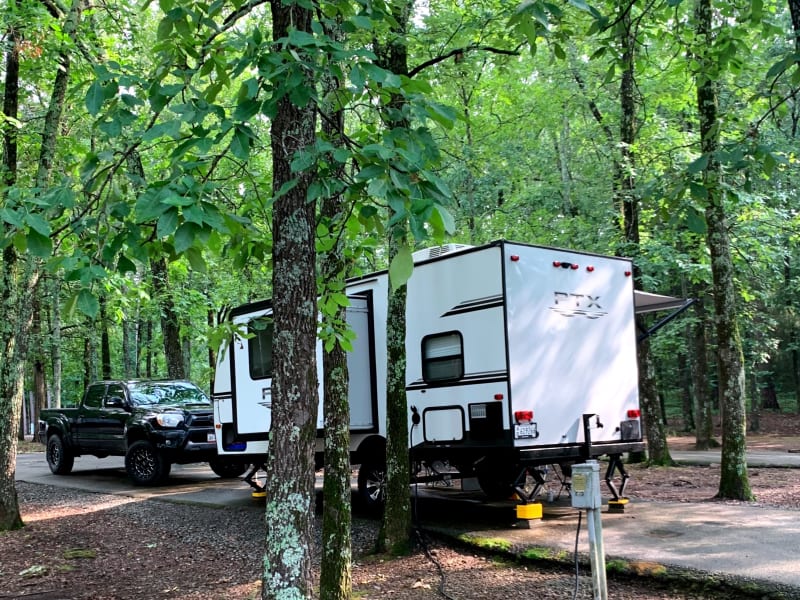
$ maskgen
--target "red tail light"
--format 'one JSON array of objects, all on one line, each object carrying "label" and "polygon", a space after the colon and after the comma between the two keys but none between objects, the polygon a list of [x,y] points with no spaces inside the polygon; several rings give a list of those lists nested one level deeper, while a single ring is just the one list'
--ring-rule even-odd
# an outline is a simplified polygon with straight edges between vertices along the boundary
[{"label": "red tail light", "polygon": [[515,411],[514,414],[515,421],[518,423],[527,422],[533,422],[533,411],[528,411]]},{"label": "red tail light", "polygon": [[627,411],[627,415],[629,419],[638,418],[641,416],[641,410],[637,409],[632,409]]}]

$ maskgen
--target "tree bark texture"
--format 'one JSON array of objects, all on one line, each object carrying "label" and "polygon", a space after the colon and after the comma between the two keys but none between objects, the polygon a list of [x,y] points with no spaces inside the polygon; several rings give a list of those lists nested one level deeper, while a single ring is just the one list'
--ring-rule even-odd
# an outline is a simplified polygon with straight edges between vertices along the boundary
[{"label": "tree bark texture", "polygon": [[[405,389],[406,381],[406,356],[405,349],[406,327],[406,305],[407,287],[403,285],[395,289],[389,288],[387,315],[387,404],[386,427],[387,435],[386,458],[386,502],[378,547],[395,554],[406,554],[411,550],[411,509],[409,492],[410,474],[408,439],[408,413]],[[407,29],[414,2],[407,0],[395,0],[390,4],[395,23],[390,32],[390,38],[386,44],[380,46],[378,53],[380,65],[398,75],[408,75]],[[389,261],[393,260],[402,244],[406,243],[407,229],[404,223],[389,231]],[[388,115],[401,113],[402,98],[394,97],[390,100]],[[386,116],[391,125],[406,127],[409,123]]]},{"label": "tree bark texture", "polygon": [[185,378],[184,360],[177,312],[175,308],[169,281],[167,258],[163,257],[153,257],[150,261],[153,286],[161,314],[161,327],[168,378],[179,379]]},{"label": "tree bark texture", "polygon": [[696,77],[702,153],[709,158],[704,175],[704,185],[708,194],[708,202],[705,213],[707,228],[707,244],[711,259],[714,299],[718,380],[722,417],[722,450],[720,484],[718,497],[751,501],[753,497],[749,484],[746,459],[746,425],[744,363],[736,316],[734,271],[730,248],[727,217],[724,204],[724,194],[721,184],[721,168],[713,154],[718,150],[720,133],[718,117],[717,83],[713,74],[717,72],[713,56],[712,5],[711,0],[697,0],[695,11],[698,41],[704,42],[697,57],[701,68]]},{"label": "tree bark texture", "polygon": [[[387,340],[387,395],[386,502],[379,545],[382,549],[393,554],[407,554],[410,550],[411,528],[412,524],[409,489],[410,481],[410,470],[408,440],[408,412],[406,396],[406,354],[405,350],[406,328],[406,303],[407,289],[404,284],[393,291],[389,289],[386,330]],[[389,257],[391,261],[397,253],[400,245],[406,240],[394,233],[389,240]]]},{"label": "tree bark texture", "polygon": [[[311,147],[315,140],[315,113],[313,105],[298,106],[292,103],[288,94],[280,98],[271,129],[271,142],[273,157],[273,195],[286,183],[297,177],[296,186],[275,201],[273,212],[273,307],[274,325],[272,397],[272,418],[267,468],[266,545],[263,566],[262,599],[293,599],[312,597],[312,530],[314,503],[314,456],[318,399],[316,358],[317,318],[315,259],[315,204],[305,199],[312,175],[309,171],[292,173],[291,162],[297,153]],[[311,11],[295,3],[271,0],[273,39],[280,50],[289,43],[283,40],[291,29],[311,33]],[[313,87],[315,83],[308,70],[304,69],[305,85]],[[303,48],[292,48],[293,54],[304,54]]]},{"label": "tree bark texture", "polygon": [[[320,573],[320,600],[349,600],[352,592],[351,502],[350,437],[349,375],[346,351],[337,343],[323,354],[324,392],[324,452],[325,458],[323,492],[322,557]],[[322,276],[323,293],[327,290],[340,292],[345,290],[347,271],[345,251],[347,211],[342,194],[336,193],[323,200],[320,213],[332,238],[330,247],[322,256],[320,269]],[[322,131],[326,139],[338,147],[343,143],[344,113],[342,109],[332,110],[323,106]],[[346,166],[329,157],[324,175],[333,180],[343,180]],[[332,320],[331,326],[336,329],[346,323],[346,309],[340,306],[335,315],[323,315],[323,320]],[[326,96],[341,88],[341,81],[330,73],[323,80],[323,90]],[[337,23],[326,32],[334,40],[340,42],[345,38]]]},{"label": "tree bark texture", "polygon": [[[630,13],[627,9],[620,20],[619,39],[622,52],[622,66],[620,88],[620,154],[617,165],[613,170],[616,175],[614,182],[615,203],[622,211],[624,240],[631,254],[638,255],[640,243],[639,214],[639,200],[636,188],[634,146],[637,132],[636,121],[635,72],[636,34]],[[645,432],[648,449],[648,460],[651,464],[670,465],[672,461],[667,444],[666,425],[663,418],[655,377],[655,369],[649,342],[645,340],[638,345],[637,354],[639,366],[639,383],[640,403],[643,411]],[[634,262],[634,279],[636,289],[643,289],[641,269]],[[640,326],[644,327],[643,319],[637,316]]]}]

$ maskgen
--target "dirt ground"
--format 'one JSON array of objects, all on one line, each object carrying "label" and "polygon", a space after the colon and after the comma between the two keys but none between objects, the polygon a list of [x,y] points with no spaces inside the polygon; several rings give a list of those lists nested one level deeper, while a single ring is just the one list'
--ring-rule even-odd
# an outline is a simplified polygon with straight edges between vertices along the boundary
[{"label": "dirt ground", "polygon": [[[166,599],[199,600],[259,598],[264,524],[253,510],[245,512],[158,502],[137,502],[133,499],[30,484],[17,485],[25,527],[15,532],[0,533],[0,599],[128,599],[147,600]],[[592,598],[589,573],[583,572],[577,580],[571,568],[556,568],[512,563],[462,548],[451,548],[434,541],[407,558],[391,558],[370,553],[377,531],[377,521],[355,518],[353,525],[353,599],[428,600],[447,598],[454,600]],[[654,468],[628,464],[632,476],[627,491],[628,497],[671,502],[714,502],[719,479],[719,466]],[[800,509],[800,469],[752,468],[748,473],[757,504]],[[702,590],[676,589],[675,583],[661,588],[651,580],[623,580],[609,579],[609,598],[620,600],[709,599],[731,597]],[[800,416],[762,415],[762,432],[748,437],[748,448],[780,452],[800,451]],[[695,438],[678,434],[668,440],[671,450],[692,449]]]}]

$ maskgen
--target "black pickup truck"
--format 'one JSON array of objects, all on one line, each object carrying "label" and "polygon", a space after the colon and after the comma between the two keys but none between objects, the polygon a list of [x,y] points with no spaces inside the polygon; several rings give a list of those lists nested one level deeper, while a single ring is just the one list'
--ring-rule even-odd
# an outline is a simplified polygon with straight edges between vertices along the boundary
[{"label": "black pickup truck", "polygon": [[39,414],[38,440],[46,444],[46,457],[50,470],[56,475],[70,474],[76,456],[92,455],[102,458],[112,455],[125,457],[125,465],[128,476],[136,485],[155,485],[165,481],[173,464],[208,462],[215,473],[221,477],[237,477],[244,473],[246,466],[225,461],[217,456],[212,403],[202,390],[189,381],[169,380],[135,380],[131,381],[104,381],[91,384],[86,390],[80,406],[76,408],[46,409]]}]

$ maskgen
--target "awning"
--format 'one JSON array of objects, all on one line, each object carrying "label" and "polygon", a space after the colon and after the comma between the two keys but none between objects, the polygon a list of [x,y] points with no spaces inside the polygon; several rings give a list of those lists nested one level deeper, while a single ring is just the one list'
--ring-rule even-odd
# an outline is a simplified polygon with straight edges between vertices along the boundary
[{"label": "awning", "polygon": [[666,310],[682,308],[684,304],[694,302],[690,299],[686,299],[663,295],[656,294],[635,290],[634,293],[634,305],[636,314],[642,314]]},{"label": "awning", "polygon": [[686,299],[663,295],[634,290],[634,306],[636,314],[644,314],[653,313],[661,311],[672,311],[647,329],[642,328],[636,342],[640,342],[649,337],[688,308],[696,301],[692,298]]}]

